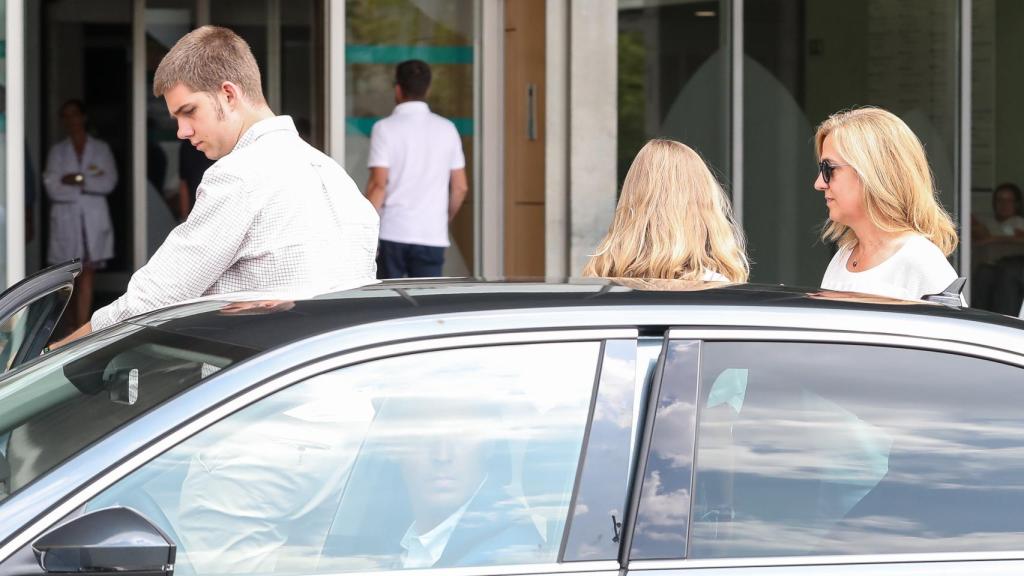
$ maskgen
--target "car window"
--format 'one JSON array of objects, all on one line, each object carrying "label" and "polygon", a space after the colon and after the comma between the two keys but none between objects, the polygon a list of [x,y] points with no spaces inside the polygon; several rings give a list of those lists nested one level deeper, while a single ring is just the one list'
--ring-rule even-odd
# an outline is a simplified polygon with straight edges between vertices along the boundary
[{"label": "car window", "polygon": [[1024,477],[1024,372],[1021,368],[976,358],[929,351],[871,346],[806,343],[705,343],[701,360],[701,386],[697,466],[689,546],[690,558],[713,558],[793,555],[989,551],[1019,549],[1024,532],[1024,491],[1019,480]]},{"label": "car window", "polygon": [[377,360],[332,371],[284,389],[216,423],[130,474],[88,503],[88,510],[117,505],[130,506],[157,523],[178,544],[176,574],[299,573],[545,563],[557,561],[594,389],[600,343],[582,342],[497,346],[427,352]]},{"label": "car window", "polygon": [[685,552],[687,523],[689,516],[696,409],[699,353],[701,343],[694,341],[669,341],[665,348],[655,415],[648,415],[648,422],[653,422],[630,553],[630,560],[683,558]]},{"label": "car window", "polygon": [[637,344],[636,340],[612,340],[605,343],[598,393],[587,443],[585,460],[580,475],[579,487],[563,558],[567,561],[600,560],[617,560],[631,469],[632,439],[638,414],[636,410]]},{"label": "car window", "polygon": [[57,307],[63,307],[69,297],[70,289],[53,290],[24,306],[0,323],[0,372],[5,372],[13,368],[18,364],[31,359],[28,353],[33,352],[38,356],[49,337],[57,317],[54,313]]},{"label": "car window", "polygon": [[254,354],[255,350],[164,332],[157,329],[123,324],[28,363],[0,379],[0,501],[25,487],[90,444],[167,399],[217,371]]}]

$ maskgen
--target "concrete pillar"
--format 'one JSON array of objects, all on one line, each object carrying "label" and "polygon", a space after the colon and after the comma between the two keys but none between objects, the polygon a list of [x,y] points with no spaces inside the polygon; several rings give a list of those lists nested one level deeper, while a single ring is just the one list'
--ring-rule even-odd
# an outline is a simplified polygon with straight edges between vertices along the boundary
[{"label": "concrete pillar", "polygon": [[546,58],[545,99],[547,112],[545,118],[545,276],[553,279],[569,276],[569,200],[568,187],[569,177],[568,134],[569,112],[569,0],[546,0]]},{"label": "concrete pillar", "polygon": [[569,0],[569,104],[568,108],[569,238],[569,275],[578,276],[587,260],[607,231],[616,204],[617,172],[617,0]]}]

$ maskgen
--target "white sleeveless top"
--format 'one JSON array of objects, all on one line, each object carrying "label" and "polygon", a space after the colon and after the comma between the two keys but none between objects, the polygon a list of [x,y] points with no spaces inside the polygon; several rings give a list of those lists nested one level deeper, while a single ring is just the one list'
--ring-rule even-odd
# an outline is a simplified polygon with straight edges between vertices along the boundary
[{"label": "white sleeveless top", "polygon": [[957,274],[939,248],[924,236],[914,235],[907,239],[901,248],[887,259],[874,267],[861,272],[849,272],[846,266],[852,252],[852,246],[839,250],[832,259],[824,275],[821,287],[827,289],[872,294],[907,300],[918,300],[924,295],[940,293],[957,279]]}]

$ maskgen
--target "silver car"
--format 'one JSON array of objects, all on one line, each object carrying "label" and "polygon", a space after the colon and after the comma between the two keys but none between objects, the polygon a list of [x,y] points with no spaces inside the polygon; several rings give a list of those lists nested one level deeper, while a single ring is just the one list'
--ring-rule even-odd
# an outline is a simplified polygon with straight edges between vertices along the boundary
[{"label": "silver car", "polygon": [[65,572],[185,575],[378,573],[398,571],[465,576],[564,574],[661,576],[771,574],[1020,574],[1024,568],[1024,321],[951,305],[902,302],[852,294],[763,286],[638,282],[498,283],[455,281],[397,281],[302,301],[207,301],[173,307],[129,320],[54,352],[38,356],[68,295],[74,270],[65,267],[0,297],[8,374],[0,380],[0,576]]}]

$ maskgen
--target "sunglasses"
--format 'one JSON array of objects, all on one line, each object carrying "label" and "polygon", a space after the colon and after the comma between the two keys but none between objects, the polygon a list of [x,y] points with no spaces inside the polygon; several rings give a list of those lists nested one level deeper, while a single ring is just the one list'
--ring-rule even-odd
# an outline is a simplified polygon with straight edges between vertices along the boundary
[{"label": "sunglasses", "polygon": [[835,168],[849,166],[849,164],[834,164],[827,160],[822,160],[819,165],[819,171],[825,184],[830,184]]}]

